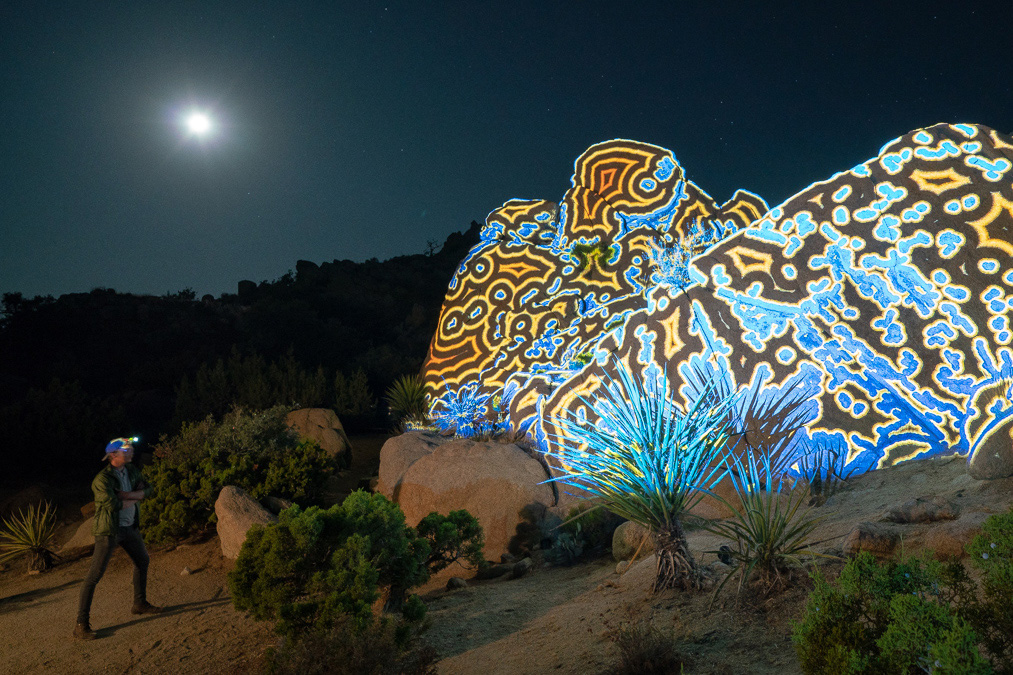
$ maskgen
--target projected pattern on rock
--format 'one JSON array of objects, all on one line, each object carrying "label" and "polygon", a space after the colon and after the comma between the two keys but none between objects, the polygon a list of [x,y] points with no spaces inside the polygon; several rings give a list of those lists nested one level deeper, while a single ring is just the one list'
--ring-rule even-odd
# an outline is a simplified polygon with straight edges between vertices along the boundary
[{"label": "projected pattern on rock", "polygon": [[[810,187],[764,215],[763,200],[742,191],[721,208],[688,180],[669,151],[621,140],[593,146],[576,162],[572,188],[560,203],[515,201],[490,214],[482,242],[470,253],[452,283],[425,371],[437,413],[450,395],[466,391],[490,409],[494,403],[508,411],[511,425],[527,428],[544,445],[551,437],[551,420],[569,412],[589,416],[579,398],[593,391],[614,353],[648,378],[666,368],[684,401],[692,396],[696,374],[709,368],[737,386],[771,397],[785,387],[803,387],[813,394],[807,437],[826,445],[848,446],[850,463],[863,469],[954,450],[967,454],[988,453],[992,443],[1010,447],[1013,327],[1013,145],[1010,138],[982,126],[941,125],[913,132],[886,145],[876,158]],[[698,253],[687,266],[686,252]]]}]

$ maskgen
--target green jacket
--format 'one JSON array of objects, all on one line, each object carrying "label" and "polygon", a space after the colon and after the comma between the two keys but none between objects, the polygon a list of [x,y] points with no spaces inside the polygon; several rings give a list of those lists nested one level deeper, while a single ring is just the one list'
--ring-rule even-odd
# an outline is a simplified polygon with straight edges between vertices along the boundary
[{"label": "green jacket", "polygon": [[[116,494],[122,489],[115,468],[110,464],[97,474],[92,483],[91,487],[93,492],[96,510],[93,531],[93,536],[114,536],[118,533],[119,523],[119,513],[122,507],[122,502]],[[152,489],[148,485],[139,469],[132,464],[125,465],[131,487],[131,491],[143,489],[145,498],[151,495]]]}]

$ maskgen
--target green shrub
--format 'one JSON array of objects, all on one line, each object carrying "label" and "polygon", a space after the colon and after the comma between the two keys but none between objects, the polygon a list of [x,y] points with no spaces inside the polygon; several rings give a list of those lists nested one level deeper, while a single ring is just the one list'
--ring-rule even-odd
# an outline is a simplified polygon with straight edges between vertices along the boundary
[{"label": "green shrub", "polygon": [[964,614],[979,635],[997,670],[1002,673],[1013,674],[1013,507],[1008,513],[991,515],[983,524],[982,531],[966,548],[972,564],[982,572],[980,592],[972,606]]},{"label": "green shrub", "polygon": [[455,510],[444,516],[434,512],[422,519],[416,527],[418,534],[429,542],[430,552],[426,563],[430,573],[435,573],[460,560],[471,568],[477,568],[483,563],[484,535],[482,528],[477,519],[466,510]]},{"label": "green shrub", "polygon": [[297,501],[313,501],[328,477],[337,470],[335,459],[313,442],[301,442],[285,423],[289,407],[277,406],[259,413],[236,407],[218,423],[211,416],[200,422],[186,423],[175,437],[162,439],[155,449],[155,462],[144,472],[155,491],[141,509],[142,523],[147,541],[157,544],[181,538],[202,530],[215,522],[214,504],[222,487],[229,485],[240,487],[257,500],[270,495]]},{"label": "green shrub", "polygon": [[802,619],[793,625],[793,641],[803,672],[824,674],[847,673],[906,673],[923,671],[953,673],[988,673],[991,669],[976,647],[978,639],[968,622],[959,616],[959,608],[974,591],[964,568],[957,562],[943,564],[927,558],[915,558],[878,564],[870,553],[862,552],[844,567],[835,585],[828,582],[818,570],[813,573],[815,588],[808,598]]},{"label": "green shrub", "polygon": [[38,505],[33,504],[28,506],[26,511],[19,511],[17,515],[3,521],[4,530],[0,532],[0,563],[23,555],[28,558],[28,571],[43,571],[51,568],[59,557],[50,549],[56,528],[56,510],[48,501]]},{"label": "green shrub", "polygon": [[546,560],[556,565],[571,565],[581,560],[600,555],[611,548],[612,537],[616,529],[625,519],[591,501],[585,501],[570,509],[566,519],[550,533],[552,541],[551,545],[545,552]]},{"label": "green shrub", "polygon": [[434,649],[420,641],[417,634],[402,622],[388,617],[375,618],[362,626],[346,615],[339,615],[330,629],[313,631],[297,639],[289,638],[278,651],[269,652],[265,670],[272,675],[361,675],[365,673],[373,675],[434,675],[437,655]]},{"label": "green shrub", "polygon": [[406,525],[402,511],[382,495],[356,491],[343,502],[328,509],[291,507],[280,514],[278,522],[265,528],[255,527],[250,531],[228,580],[236,608],[250,611],[258,619],[276,621],[279,633],[292,636],[312,630],[328,630],[346,614],[363,630],[371,619],[374,604],[385,597],[385,609],[400,611],[405,619],[416,623],[424,617],[425,607],[418,595],[406,599],[408,590],[427,581],[431,571],[442,569],[459,557],[474,563],[481,560],[482,532],[476,520],[465,511],[456,511],[446,517],[431,513],[422,523],[422,534]]},{"label": "green shrub", "polygon": [[[282,512],[277,523],[251,529],[228,580],[236,609],[249,610],[256,619],[276,621],[279,633],[291,635],[312,629],[328,629],[339,616],[347,614],[364,627],[372,615],[372,607],[386,591],[389,605],[400,609],[407,589],[425,583],[429,575],[425,563],[430,553],[428,542],[406,526],[401,510],[381,495],[356,491],[341,504],[325,510],[315,506],[305,509],[294,506]],[[418,610],[413,602],[409,611]]]},{"label": "green shrub", "polygon": [[567,533],[581,540],[585,549],[590,551],[603,552],[610,549],[614,532],[624,520],[621,516],[616,515],[603,506],[597,505],[592,502],[584,502],[569,510],[566,519],[559,528],[559,533]]}]

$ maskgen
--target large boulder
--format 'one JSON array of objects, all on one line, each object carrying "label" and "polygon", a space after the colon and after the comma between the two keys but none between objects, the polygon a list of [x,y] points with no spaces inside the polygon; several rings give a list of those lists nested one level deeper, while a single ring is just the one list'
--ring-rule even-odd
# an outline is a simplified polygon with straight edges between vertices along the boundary
[{"label": "large boulder", "polygon": [[454,439],[428,433],[412,431],[388,439],[381,448],[378,480],[376,491],[393,501],[397,501],[396,492],[400,486],[400,482],[407,469],[418,459],[433,452],[437,447]]},{"label": "large boulder", "polygon": [[286,416],[286,424],[299,435],[300,439],[313,440],[331,455],[337,458],[342,466],[346,468],[351,465],[352,451],[351,444],[336,413],[332,410],[321,408],[306,408],[293,411]]},{"label": "large boulder", "polygon": [[972,456],[968,466],[968,472],[971,477],[980,480],[998,479],[1013,476],[1013,426],[1011,426],[1006,434],[996,434],[999,440],[991,444],[986,450],[977,452]]},{"label": "large boulder", "polygon": [[217,530],[223,556],[230,559],[236,559],[249,529],[255,524],[266,525],[277,521],[277,517],[272,514],[243,490],[234,486],[224,486],[215,503],[215,512],[217,519]]},{"label": "large boulder", "polygon": [[63,559],[75,559],[90,554],[94,550],[95,542],[93,531],[95,518],[93,514],[92,516],[87,518],[76,527],[74,533],[69,540],[62,545],[58,553]]},{"label": "large boulder", "polygon": [[[383,460],[387,445],[381,453],[381,483],[404,513],[408,524],[413,526],[432,511],[447,514],[452,510],[465,509],[478,519],[485,533],[485,558],[495,560],[508,551],[509,543],[523,519],[521,513],[525,507],[534,504],[552,506],[555,500],[553,490],[543,482],[549,478],[542,464],[517,445],[492,442],[478,442],[466,439],[446,439],[418,434],[405,434],[389,454],[386,468]],[[411,457],[415,457],[398,477],[397,472]]]}]

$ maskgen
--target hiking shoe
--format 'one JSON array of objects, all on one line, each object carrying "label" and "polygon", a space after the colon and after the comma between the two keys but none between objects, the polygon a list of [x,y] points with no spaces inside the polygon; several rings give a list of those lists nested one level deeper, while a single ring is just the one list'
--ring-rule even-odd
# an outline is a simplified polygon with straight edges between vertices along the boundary
[{"label": "hiking shoe", "polygon": [[135,615],[148,614],[152,614],[163,613],[163,607],[153,605],[146,601],[142,602],[135,602],[130,612]]},{"label": "hiking shoe", "polygon": [[92,640],[96,638],[96,634],[90,627],[88,621],[83,623],[77,623],[73,632],[73,637],[82,640]]}]

